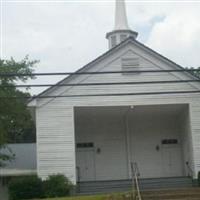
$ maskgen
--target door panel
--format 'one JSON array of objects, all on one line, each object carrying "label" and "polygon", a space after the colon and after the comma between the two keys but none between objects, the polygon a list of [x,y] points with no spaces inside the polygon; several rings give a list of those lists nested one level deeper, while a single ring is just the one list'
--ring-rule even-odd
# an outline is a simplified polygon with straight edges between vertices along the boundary
[{"label": "door panel", "polygon": [[78,149],[77,154],[77,159],[76,157],[77,162],[77,166],[79,169],[79,175],[80,181],[94,181],[95,179],[95,168],[94,155],[94,150],[92,149]]},{"label": "door panel", "polygon": [[174,145],[171,145],[167,147],[163,147],[162,151],[163,167],[163,172],[166,177],[172,177],[179,176],[183,176],[182,158],[181,153],[181,149],[178,145],[172,146]]}]

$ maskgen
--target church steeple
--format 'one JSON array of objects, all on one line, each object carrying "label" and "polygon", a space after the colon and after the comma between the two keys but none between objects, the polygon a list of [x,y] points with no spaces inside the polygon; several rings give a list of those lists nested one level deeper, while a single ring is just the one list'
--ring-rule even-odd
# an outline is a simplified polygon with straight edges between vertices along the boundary
[{"label": "church steeple", "polygon": [[106,38],[108,39],[109,43],[109,49],[110,49],[117,45],[123,41],[127,38],[129,37],[133,37],[135,40],[138,34],[138,33],[131,30],[130,29],[128,25],[127,17],[126,12],[125,1],[123,0],[116,0],[115,17],[115,26],[113,31],[106,34]]},{"label": "church steeple", "polygon": [[115,17],[115,26],[114,30],[129,30],[127,16],[126,12],[125,1],[123,0],[116,0]]}]

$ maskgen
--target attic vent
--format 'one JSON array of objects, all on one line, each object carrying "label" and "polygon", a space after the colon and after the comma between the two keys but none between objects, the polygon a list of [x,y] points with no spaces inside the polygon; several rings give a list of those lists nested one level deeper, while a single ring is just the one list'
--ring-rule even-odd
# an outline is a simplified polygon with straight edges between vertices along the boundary
[{"label": "attic vent", "polygon": [[122,61],[122,70],[124,75],[131,75],[136,74],[139,72],[133,73],[126,73],[126,71],[138,71],[139,69],[139,58],[122,58],[121,63]]}]

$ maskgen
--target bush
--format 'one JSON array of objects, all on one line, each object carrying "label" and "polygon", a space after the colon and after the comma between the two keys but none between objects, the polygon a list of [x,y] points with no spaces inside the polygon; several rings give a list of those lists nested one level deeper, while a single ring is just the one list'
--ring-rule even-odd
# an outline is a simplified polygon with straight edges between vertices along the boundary
[{"label": "bush", "polygon": [[18,200],[29,199],[47,197],[58,197],[69,196],[71,191],[72,191],[73,187],[72,183],[63,175],[59,174],[57,175],[53,175],[49,176],[46,180],[42,181],[41,179],[36,176],[17,177],[12,179],[11,180],[8,187],[9,193],[9,199],[12,200]]},{"label": "bush", "polygon": [[27,176],[25,177],[19,177],[13,178],[10,182],[8,187],[9,195],[9,199],[12,200],[18,200],[35,198],[39,198],[43,197],[42,184],[42,180],[36,176]]},{"label": "bush", "polygon": [[58,197],[69,196],[72,189],[73,189],[73,185],[72,184],[64,175],[59,174],[57,175],[52,175],[47,178],[43,183],[44,183],[43,187],[44,189],[44,193],[45,197]]},{"label": "bush", "polygon": [[198,185],[199,187],[200,185],[200,172],[199,170],[197,179]]}]

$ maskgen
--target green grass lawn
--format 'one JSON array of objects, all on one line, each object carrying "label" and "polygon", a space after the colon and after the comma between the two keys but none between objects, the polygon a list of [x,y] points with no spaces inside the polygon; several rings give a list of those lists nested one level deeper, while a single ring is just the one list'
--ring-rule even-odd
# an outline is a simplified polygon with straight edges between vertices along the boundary
[{"label": "green grass lawn", "polygon": [[95,196],[81,196],[79,197],[80,196],[73,197],[69,197],[57,198],[53,198],[43,199],[46,200],[107,200],[109,195],[99,195]]},{"label": "green grass lawn", "polygon": [[[45,200],[121,200],[128,199],[126,200],[130,199],[127,197],[126,199],[125,196],[129,196],[129,194],[106,194],[108,195],[103,195],[87,196],[78,196],[70,197],[56,198],[52,198],[42,199]],[[34,200],[38,200],[40,199],[36,199]]]}]

